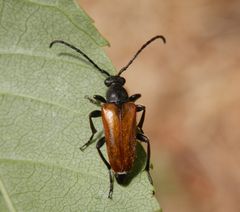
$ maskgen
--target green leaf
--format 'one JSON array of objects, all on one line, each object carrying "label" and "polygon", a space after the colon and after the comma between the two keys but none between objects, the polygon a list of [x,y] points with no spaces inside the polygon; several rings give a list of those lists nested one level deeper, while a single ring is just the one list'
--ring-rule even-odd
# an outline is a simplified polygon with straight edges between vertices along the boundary
[{"label": "green leaf", "polygon": [[[108,171],[99,157],[94,144],[88,147],[83,153],[78,148],[86,142],[91,134],[88,121],[88,113],[97,108],[84,98],[84,96],[97,94],[104,95],[106,89],[103,82],[104,76],[95,69],[92,65],[79,55],[63,45],[56,45],[50,50],[49,45],[52,40],[61,39],[67,41],[80,48],[102,68],[114,75],[115,70],[110,61],[100,47],[109,44],[101,36],[92,24],[92,21],[83,10],[70,0],[0,0],[0,211],[85,211],[156,211],[161,209],[152,193],[153,188],[148,181],[146,173],[141,171],[145,161],[145,155],[142,147],[138,145],[138,158],[130,184],[124,187],[119,185],[115,182],[114,187],[113,200],[108,199],[109,184]],[[102,127],[99,119],[96,124],[99,132],[95,140],[102,134]],[[102,150],[106,156],[105,146]]]}]

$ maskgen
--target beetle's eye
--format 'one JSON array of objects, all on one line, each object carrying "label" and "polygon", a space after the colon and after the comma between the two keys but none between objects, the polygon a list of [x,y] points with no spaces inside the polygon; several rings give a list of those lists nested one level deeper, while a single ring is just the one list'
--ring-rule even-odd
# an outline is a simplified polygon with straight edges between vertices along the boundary
[{"label": "beetle's eye", "polygon": [[111,85],[112,81],[112,79],[108,77],[104,82],[107,87],[109,87]]}]

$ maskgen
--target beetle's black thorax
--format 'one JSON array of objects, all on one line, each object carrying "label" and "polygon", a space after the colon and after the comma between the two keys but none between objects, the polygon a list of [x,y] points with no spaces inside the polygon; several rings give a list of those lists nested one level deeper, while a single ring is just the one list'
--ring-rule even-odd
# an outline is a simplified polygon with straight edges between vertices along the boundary
[{"label": "beetle's black thorax", "polygon": [[107,102],[112,103],[116,103],[118,105],[122,104],[128,101],[128,94],[124,87],[118,84],[112,84],[108,89],[106,94],[106,98]]},{"label": "beetle's black thorax", "polygon": [[125,80],[124,78],[117,75],[116,76],[112,76],[108,77],[105,81],[105,84],[108,88],[106,95],[106,99],[108,103],[115,103],[118,105],[120,105],[128,101],[128,94],[126,90],[123,86],[125,84]]}]

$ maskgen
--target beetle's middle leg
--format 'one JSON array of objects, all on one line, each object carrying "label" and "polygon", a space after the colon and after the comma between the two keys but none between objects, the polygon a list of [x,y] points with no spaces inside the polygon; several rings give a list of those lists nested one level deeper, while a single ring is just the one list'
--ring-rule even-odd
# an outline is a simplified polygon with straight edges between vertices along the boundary
[{"label": "beetle's middle leg", "polygon": [[92,140],[94,136],[97,131],[93,123],[92,118],[102,117],[101,116],[101,111],[99,110],[94,110],[96,111],[92,111],[89,115],[89,120],[90,126],[92,133],[92,134],[89,139],[84,145],[80,147],[80,150],[83,151],[90,145]]},{"label": "beetle's middle leg", "polygon": [[140,141],[146,143],[147,143],[147,159],[145,168],[146,172],[147,170],[148,178],[151,184],[153,184],[152,178],[150,174],[150,154],[151,156],[150,147],[150,143],[148,137],[146,136],[142,133],[137,133],[136,138]]},{"label": "beetle's middle leg", "polygon": [[97,142],[96,147],[101,158],[104,163],[107,167],[109,172],[110,188],[108,198],[112,199],[113,187],[113,177],[110,164],[108,162],[103,155],[100,149],[104,144],[105,142],[105,137],[103,137]]}]

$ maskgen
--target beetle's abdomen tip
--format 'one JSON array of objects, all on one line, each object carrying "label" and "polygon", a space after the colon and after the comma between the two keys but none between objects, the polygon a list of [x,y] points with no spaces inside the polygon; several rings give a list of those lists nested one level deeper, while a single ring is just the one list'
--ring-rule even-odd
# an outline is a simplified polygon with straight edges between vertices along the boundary
[{"label": "beetle's abdomen tip", "polygon": [[117,181],[120,185],[125,183],[127,176],[127,172],[123,172],[125,173],[115,173],[115,177]]}]

